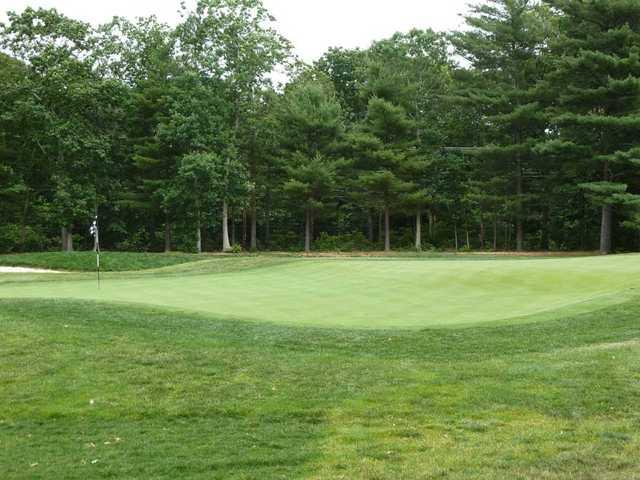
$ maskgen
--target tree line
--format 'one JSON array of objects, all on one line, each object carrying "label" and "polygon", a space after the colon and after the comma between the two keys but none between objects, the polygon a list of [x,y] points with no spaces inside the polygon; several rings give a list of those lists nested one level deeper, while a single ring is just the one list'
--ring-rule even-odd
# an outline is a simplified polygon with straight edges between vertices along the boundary
[{"label": "tree line", "polygon": [[[179,24],[171,27],[152,17],[134,19],[117,18],[97,28],[49,8],[10,12],[0,31],[0,251],[89,247],[88,224],[98,214],[104,247],[131,250],[299,250],[414,249],[570,250],[631,251],[640,246],[640,4],[635,0],[489,0],[471,7],[462,32],[408,31],[374,43],[367,49],[332,48],[311,65],[300,62],[260,0],[199,0],[193,9],[182,6]],[[286,75],[286,85],[274,81]]]}]

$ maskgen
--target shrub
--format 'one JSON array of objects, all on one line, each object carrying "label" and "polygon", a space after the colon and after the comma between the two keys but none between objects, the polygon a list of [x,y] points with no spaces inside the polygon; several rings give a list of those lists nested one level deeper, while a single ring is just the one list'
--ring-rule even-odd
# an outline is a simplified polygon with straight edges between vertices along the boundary
[{"label": "shrub", "polygon": [[360,232],[342,235],[330,235],[323,231],[320,236],[314,243],[315,249],[321,251],[334,251],[338,252],[343,251],[348,252],[362,250],[372,250],[372,245],[364,235]]},{"label": "shrub", "polygon": [[50,246],[50,243],[45,236],[32,227],[15,224],[0,225],[0,252],[5,253],[36,250],[41,250]]},{"label": "shrub", "polygon": [[116,244],[116,249],[121,251],[136,252],[144,252],[148,250],[149,239],[149,235],[146,229],[141,229],[132,233],[124,240]]}]

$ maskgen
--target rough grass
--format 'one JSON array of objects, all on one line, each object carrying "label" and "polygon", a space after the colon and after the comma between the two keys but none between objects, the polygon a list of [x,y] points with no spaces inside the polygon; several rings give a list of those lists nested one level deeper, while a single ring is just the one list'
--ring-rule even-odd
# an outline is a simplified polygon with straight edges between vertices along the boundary
[{"label": "rough grass", "polygon": [[[0,266],[26,267],[66,271],[96,271],[96,257],[94,252],[40,252],[35,253],[0,255]],[[193,254],[177,253],[164,254],[149,253],[101,252],[101,271],[133,271],[160,268],[201,260],[205,257]]]},{"label": "rough grass", "polygon": [[376,331],[299,328],[232,321],[147,309],[65,300],[0,300],[0,463],[3,479],[97,478],[308,479],[533,479],[640,479],[640,329],[640,299],[587,313],[545,322],[454,330]]}]

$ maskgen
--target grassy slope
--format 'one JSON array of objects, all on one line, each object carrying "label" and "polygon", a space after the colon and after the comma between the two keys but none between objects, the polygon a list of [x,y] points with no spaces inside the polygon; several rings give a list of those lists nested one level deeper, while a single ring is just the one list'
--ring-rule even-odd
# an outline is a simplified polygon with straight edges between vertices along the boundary
[{"label": "grassy slope", "polygon": [[[102,270],[114,272],[147,270],[187,264],[198,261],[203,261],[213,258],[209,256],[176,252],[167,254],[160,253],[114,252],[107,251],[102,253],[101,258]],[[94,272],[96,265],[94,252],[81,251],[68,253],[62,252],[40,252],[20,254],[0,254],[0,266],[14,266],[80,272]],[[469,261],[473,260],[482,261],[493,259],[508,258],[515,260],[533,258],[527,255],[481,254],[464,254],[429,252],[394,252],[390,253],[376,252],[357,252],[353,253],[315,253],[316,258],[336,257],[347,258],[408,258],[418,260],[462,260]],[[267,258],[276,259],[309,257],[308,255],[289,253],[268,253],[261,256],[263,260]],[[583,256],[587,253],[576,252],[574,253],[557,253],[548,255],[565,257],[572,256]],[[232,258],[255,259],[259,256],[233,256]]]},{"label": "grassy slope", "polygon": [[99,291],[90,275],[86,280],[62,281],[58,277],[51,283],[3,282],[0,277],[0,298],[20,297],[24,298],[45,297],[143,303],[184,311],[196,311],[219,317],[300,325],[351,328],[421,328],[431,326],[452,326],[508,319],[560,309],[570,313],[611,301],[619,301],[620,293],[636,287],[640,276],[640,256],[630,256],[553,259],[467,261],[463,260],[433,261],[402,259],[311,259],[266,257],[220,258],[176,267],[147,274],[121,275],[106,278]]},{"label": "grassy slope", "polygon": [[[36,253],[0,255],[0,266],[8,266],[25,267],[69,271],[96,271],[96,257],[94,252],[74,252],[70,253],[56,252],[41,252]],[[101,271],[133,271],[147,269],[153,269],[202,260],[204,257],[193,254],[177,253],[166,254],[144,253],[110,252],[101,252]]]},{"label": "grassy slope", "polygon": [[417,479],[438,478],[529,479],[640,479],[640,301],[629,302],[598,311],[548,322],[485,328],[407,332],[306,329],[216,320],[152,310],[58,300],[0,300],[0,463],[3,479],[165,478],[240,479],[306,478],[311,479]]}]

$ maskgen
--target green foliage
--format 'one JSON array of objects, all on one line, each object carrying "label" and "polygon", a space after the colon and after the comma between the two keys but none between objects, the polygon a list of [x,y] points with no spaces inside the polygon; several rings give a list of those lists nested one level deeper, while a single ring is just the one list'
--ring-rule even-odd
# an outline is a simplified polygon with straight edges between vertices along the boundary
[{"label": "green foliage", "polygon": [[0,225],[0,252],[25,251],[35,251],[47,249],[50,243],[46,236],[29,226],[13,224]]},{"label": "green foliage", "polygon": [[640,125],[638,114],[640,83],[637,67],[640,44],[640,27],[634,19],[640,18],[640,5],[625,1],[583,3],[551,0],[547,2],[561,13],[559,17],[561,35],[553,43],[555,66],[543,85],[547,96],[555,100],[550,109],[553,115],[552,126],[565,146],[565,161],[578,162],[583,173],[581,185],[591,203],[602,208],[601,240],[600,249],[604,254],[612,250],[612,205],[618,203],[620,193],[627,191],[627,182],[620,179],[630,179],[637,171],[637,167],[632,160],[637,150]]},{"label": "green foliage", "polygon": [[299,82],[295,82],[289,86],[283,98],[278,115],[279,123],[284,130],[281,131],[283,147],[292,152],[299,152],[310,156],[327,151],[343,129],[341,108],[334,95],[326,86],[321,83],[306,80],[302,77]]},{"label": "green foliage", "polygon": [[315,68],[325,74],[331,81],[336,91],[336,95],[343,111],[351,121],[362,119],[366,110],[366,104],[361,97],[361,89],[367,78],[366,71],[367,60],[366,59],[367,53],[359,49],[349,50],[341,48],[330,48],[315,64]]},{"label": "green foliage", "polygon": [[[442,249],[467,243],[474,249],[594,249],[600,237],[601,251],[637,249],[640,241],[632,228],[639,211],[638,195],[640,78],[638,72],[640,10],[632,1],[492,0],[471,7],[465,30],[447,35],[429,30],[398,32],[363,49],[332,48],[310,66],[292,60],[292,45],[277,32],[276,23],[260,0],[203,0],[181,7],[181,23],[171,27],[152,16],[133,20],[118,18],[96,28],[51,9],[29,9],[8,15],[0,36],[0,252],[50,248],[57,242],[70,249],[70,238],[87,248],[86,225],[99,214],[104,247],[139,250],[231,248],[232,231],[245,250],[310,248],[322,233],[332,236],[365,230],[369,244],[389,248],[392,235],[402,249],[428,243]],[[286,85],[272,86],[275,69],[290,74]]]},{"label": "green foliage", "polygon": [[341,235],[330,235],[323,231],[313,244],[317,251],[334,252],[346,252],[365,251],[372,250],[373,246],[361,232]]}]

